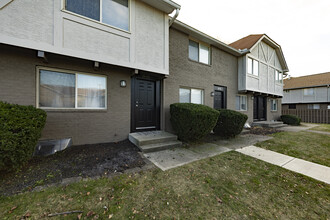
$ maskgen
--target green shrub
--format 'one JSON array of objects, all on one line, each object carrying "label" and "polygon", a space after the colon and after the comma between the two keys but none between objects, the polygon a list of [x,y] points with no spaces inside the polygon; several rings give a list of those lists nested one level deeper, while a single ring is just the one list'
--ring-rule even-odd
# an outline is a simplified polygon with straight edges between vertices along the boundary
[{"label": "green shrub", "polygon": [[282,122],[289,125],[298,125],[296,126],[300,125],[301,120],[302,119],[294,115],[282,115],[281,118]]},{"label": "green shrub", "polygon": [[31,158],[35,149],[37,142],[41,135],[41,132],[45,124],[46,120],[46,112],[40,109],[37,109],[32,106],[23,106],[5,103],[0,101],[0,170],[4,170],[9,171],[18,169]]},{"label": "green shrub", "polygon": [[178,103],[170,105],[171,121],[172,125],[180,140],[185,141],[196,141],[201,139],[211,132],[215,125],[218,117],[219,116],[219,112],[207,106],[189,103]]},{"label": "green shrub", "polygon": [[220,114],[217,123],[214,129],[214,133],[219,136],[221,136],[227,138],[235,137],[237,135],[241,133],[244,126],[248,118],[248,116],[239,112],[231,110],[223,109],[218,111]]}]

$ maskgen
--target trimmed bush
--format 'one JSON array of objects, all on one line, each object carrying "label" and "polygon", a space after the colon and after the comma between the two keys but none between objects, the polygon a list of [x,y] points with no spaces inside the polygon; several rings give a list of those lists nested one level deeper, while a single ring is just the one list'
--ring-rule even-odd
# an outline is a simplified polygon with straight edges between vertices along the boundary
[{"label": "trimmed bush", "polygon": [[248,118],[248,116],[239,112],[231,110],[223,109],[218,111],[220,112],[219,117],[216,125],[214,129],[214,133],[219,136],[226,137],[224,138],[229,138],[234,137],[242,132],[244,125],[246,122]]},{"label": "trimmed bush", "polygon": [[36,109],[35,107],[31,106],[23,106],[5,103],[0,101],[0,170],[4,170],[8,171],[15,170],[19,169],[23,165],[30,159],[31,159],[36,146],[37,142],[41,135],[41,132],[45,124],[46,120],[46,112],[40,109]]},{"label": "trimmed bush", "polygon": [[211,132],[215,125],[217,121],[218,115],[219,117],[219,112],[207,106],[203,105],[188,103],[177,103],[170,105],[171,121],[172,125],[180,140],[188,142],[192,141],[196,141],[201,139]]},{"label": "trimmed bush", "polygon": [[282,122],[289,125],[298,125],[296,126],[300,125],[301,120],[302,119],[294,115],[282,115],[281,118]]}]

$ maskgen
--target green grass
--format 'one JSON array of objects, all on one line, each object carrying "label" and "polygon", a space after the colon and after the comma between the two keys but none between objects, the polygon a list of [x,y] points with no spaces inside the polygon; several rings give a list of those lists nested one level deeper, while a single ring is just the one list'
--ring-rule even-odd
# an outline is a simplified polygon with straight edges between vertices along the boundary
[{"label": "green grass", "polygon": [[326,132],[330,132],[330,124],[322,124],[318,126],[311,129],[310,130],[322,131]]},{"label": "green grass", "polygon": [[[18,219],[27,213],[31,214],[32,219],[39,219],[51,213],[78,210],[83,211],[82,219],[91,219],[97,216],[101,219],[129,219],[273,219],[330,219],[330,186],[309,178],[243,155],[236,152],[231,152],[164,172],[157,169],[145,172],[139,175],[130,176],[126,174],[112,179],[103,179],[77,183],[64,187],[57,187],[49,188],[42,192],[27,193],[15,196],[0,198],[0,219]],[[78,214],[65,216],[51,218],[53,219],[76,219]],[[10,214],[11,207],[18,206]],[[86,217],[89,211],[92,217]]]},{"label": "green grass", "polygon": [[273,139],[263,142],[257,143],[256,146],[266,149],[278,152],[284,154],[302,159],[324,165],[330,167],[330,136],[326,135],[307,132],[301,131],[303,132],[284,132],[273,134]]}]

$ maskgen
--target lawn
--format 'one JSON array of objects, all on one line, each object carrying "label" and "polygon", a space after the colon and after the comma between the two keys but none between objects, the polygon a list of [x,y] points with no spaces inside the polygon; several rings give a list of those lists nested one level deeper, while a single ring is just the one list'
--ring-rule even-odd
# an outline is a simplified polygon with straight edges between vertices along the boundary
[{"label": "lawn", "polygon": [[[29,216],[33,219],[40,219],[51,213],[79,210],[83,211],[81,219],[164,219],[276,219],[330,219],[330,186],[309,178],[243,155],[236,152],[230,152],[221,155],[196,162],[164,172],[157,169],[144,172],[138,175],[122,175],[113,179],[102,179],[76,183],[65,187],[49,188],[42,192],[27,193],[15,196],[0,198],[0,219],[17,219],[25,215]],[[51,219],[77,219],[78,213],[64,217],[55,217]]]},{"label": "lawn", "polygon": [[310,130],[322,131],[326,132],[330,132],[330,124],[322,124],[318,126],[311,129]]},{"label": "lawn", "polygon": [[298,158],[313,162],[330,167],[330,136],[326,135],[308,132],[300,131],[302,132],[284,132],[273,134],[273,139],[263,142],[257,143],[256,146],[266,149],[274,151]]}]

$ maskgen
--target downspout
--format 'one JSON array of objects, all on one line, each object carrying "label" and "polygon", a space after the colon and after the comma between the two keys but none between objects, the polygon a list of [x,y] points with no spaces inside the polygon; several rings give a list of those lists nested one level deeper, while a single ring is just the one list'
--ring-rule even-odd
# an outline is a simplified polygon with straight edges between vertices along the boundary
[{"label": "downspout", "polygon": [[175,14],[169,22],[169,27],[171,27],[171,26],[179,15],[180,11],[179,7],[178,9],[177,7],[176,12]]}]

